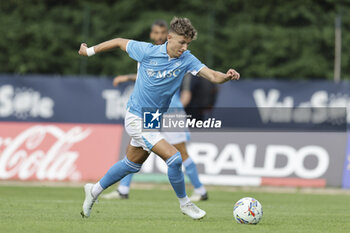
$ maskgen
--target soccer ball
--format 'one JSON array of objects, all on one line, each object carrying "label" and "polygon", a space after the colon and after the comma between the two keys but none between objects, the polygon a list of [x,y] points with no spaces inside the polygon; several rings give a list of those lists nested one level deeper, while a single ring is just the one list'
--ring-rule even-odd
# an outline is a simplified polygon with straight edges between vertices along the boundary
[{"label": "soccer ball", "polygon": [[233,215],[234,217],[237,222],[243,224],[258,224],[260,220],[261,220],[263,215],[263,211],[262,206],[259,201],[253,198],[249,197],[245,197],[236,202],[235,206],[234,204]]}]

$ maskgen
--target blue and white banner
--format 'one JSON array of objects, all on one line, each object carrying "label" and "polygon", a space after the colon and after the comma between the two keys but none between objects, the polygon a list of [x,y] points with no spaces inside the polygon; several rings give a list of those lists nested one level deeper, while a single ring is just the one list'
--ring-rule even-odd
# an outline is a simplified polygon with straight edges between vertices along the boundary
[{"label": "blue and white banner", "polygon": [[[282,122],[287,123],[296,122],[305,123],[309,122],[312,123],[320,120],[317,111],[305,116],[305,119],[294,119],[299,116],[295,111],[301,108],[346,108],[350,112],[350,82],[335,83],[327,81],[266,81],[248,80],[250,81],[242,81],[228,82],[219,86],[219,91],[217,101],[215,107],[256,108],[258,109],[260,117],[263,122]],[[273,114],[283,108],[292,109],[294,111],[284,111],[283,114]],[[347,114],[347,121],[350,125],[350,114]]]},{"label": "blue and white banner", "polygon": [[127,101],[133,89],[133,83],[123,83],[114,88],[111,79],[101,78],[41,76],[24,76],[0,75],[0,121],[20,121],[43,122],[68,122],[91,123],[115,123],[122,124],[125,114]]},{"label": "blue and white banner", "polygon": [[[249,81],[228,82],[219,86],[219,92],[216,105],[215,107],[257,108],[261,122],[280,123],[292,123],[298,121],[304,123],[312,123],[320,121],[321,115],[316,111],[309,114],[305,114],[303,119],[296,119],[299,115],[294,112],[300,108],[331,109],[346,108],[347,112],[346,121],[348,130],[350,123],[350,82],[345,82],[335,83],[327,81],[286,81],[264,80],[247,80]],[[328,140],[338,144],[338,151],[334,150],[329,154],[330,158],[330,164],[339,164],[337,166],[333,166],[329,172],[327,184],[340,185],[339,172],[343,169],[343,178],[342,180],[343,188],[350,188],[350,140],[347,140],[347,146],[343,143],[333,137],[330,136]],[[306,142],[310,141],[312,134],[306,132],[300,136]],[[340,133],[342,141],[348,136],[344,133]],[[290,111],[286,110],[282,111],[283,115],[276,112],[284,108],[290,109]],[[338,161],[345,157],[345,163]],[[339,167],[340,164],[344,164],[344,168]],[[346,146],[348,151],[344,154],[345,148]],[[324,134],[320,132],[320,136]]]},{"label": "blue and white banner", "polygon": [[[209,175],[206,183],[230,185],[249,185],[250,175],[243,172],[240,167],[247,168],[254,177],[254,185],[280,185],[313,186],[322,187],[326,185],[350,188],[350,175],[349,144],[346,131],[334,130],[329,133],[313,130],[295,133],[284,131],[280,132],[266,131],[258,133],[242,131],[210,134],[206,133],[194,134],[188,150],[199,164],[198,168],[202,176]],[[133,83],[120,84],[116,89],[112,85],[112,79],[87,77],[66,77],[34,75],[30,76],[0,75],[0,120],[8,129],[7,122],[49,122],[89,124],[102,124],[98,126],[103,128],[105,124],[123,124],[127,101],[133,89]],[[350,83],[342,82],[337,84],[325,81],[307,81],[301,82],[240,80],[220,85],[217,102],[213,110],[224,109],[247,109],[255,112],[254,114],[261,122],[280,123],[291,126],[296,123],[309,126],[321,121],[326,116],[318,111],[307,112],[301,116],[295,112],[300,108],[312,108],[327,109],[326,114],[334,114],[328,109],[346,108],[349,113],[350,106]],[[130,141],[124,133],[119,155],[124,157],[126,144]],[[227,122],[243,125],[244,121],[239,121],[230,114],[224,114]],[[144,166],[147,172],[154,173],[158,172],[155,166]],[[344,118],[349,126],[350,120],[349,114]],[[8,133],[4,130],[4,139],[9,138]],[[248,116],[242,119],[247,120]]]}]

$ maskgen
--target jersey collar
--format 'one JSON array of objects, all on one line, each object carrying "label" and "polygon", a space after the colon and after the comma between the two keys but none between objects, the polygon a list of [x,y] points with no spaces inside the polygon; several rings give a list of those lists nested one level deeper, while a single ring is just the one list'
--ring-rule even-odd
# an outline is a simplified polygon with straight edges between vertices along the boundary
[{"label": "jersey collar", "polygon": [[[169,61],[175,59],[179,59],[177,58],[172,58],[168,55],[170,54],[167,54],[167,49],[168,41],[165,42],[165,43],[160,46],[160,52],[167,55],[168,57],[168,59]],[[182,56],[181,54],[180,58]]]},{"label": "jersey collar", "polygon": [[164,54],[167,54],[167,48],[166,50],[168,42],[166,41],[165,43],[160,46],[160,52]]}]

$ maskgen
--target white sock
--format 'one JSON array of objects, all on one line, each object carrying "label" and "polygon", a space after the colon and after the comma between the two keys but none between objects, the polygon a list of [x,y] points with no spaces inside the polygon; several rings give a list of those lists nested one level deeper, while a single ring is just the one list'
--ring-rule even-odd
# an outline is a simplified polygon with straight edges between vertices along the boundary
[{"label": "white sock", "polygon": [[204,186],[202,186],[200,187],[195,189],[194,192],[200,195],[204,195],[206,192],[206,190]]},{"label": "white sock", "polygon": [[183,206],[187,204],[189,201],[190,203],[190,200],[187,195],[183,198],[178,198],[181,206]]},{"label": "white sock", "polygon": [[96,198],[101,194],[104,189],[102,187],[98,181],[96,184],[94,184],[91,192],[93,197]]},{"label": "white sock", "polygon": [[118,190],[121,194],[125,195],[129,193],[130,188],[128,186],[120,185],[119,184]]}]

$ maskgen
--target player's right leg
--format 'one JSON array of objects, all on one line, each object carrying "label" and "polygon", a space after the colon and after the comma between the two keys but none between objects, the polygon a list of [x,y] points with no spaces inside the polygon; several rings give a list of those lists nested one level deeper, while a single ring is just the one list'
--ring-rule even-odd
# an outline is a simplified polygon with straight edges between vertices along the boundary
[{"label": "player's right leg", "polygon": [[[130,173],[132,174],[129,174],[120,180],[120,182],[117,188],[114,190],[108,193],[101,195],[101,198],[110,199],[128,199],[129,197],[129,192],[131,183],[134,173]],[[127,150],[128,151],[131,147],[131,146],[129,143]]]},{"label": "player's right leg", "polygon": [[134,174],[129,174],[122,179],[121,179],[119,184],[117,188],[114,190],[106,194],[101,195],[101,198],[108,199],[127,199],[129,198],[129,194],[131,182]]},{"label": "player's right leg", "polygon": [[84,217],[89,217],[90,215],[91,209],[94,203],[97,199],[100,194],[107,188],[113,184],[117,182],[127,175],[131,173],[135,173],[139,171],[143,162],[148,158],[149,154],[147,150],[143,150],[143,148],[147,149],[143,140],[142,139],[142,119],[133,114],[127,112],[125,118],[125,128],[127,132],[131,138],[130,145],[127,151],[127,155],[124,159],[119,161],[110,168],[102,179],[95,184],[86,184],[84,188],[85,194],[85,199],[83,205],[83,210],[80,214]]},{"label": "player's right leg", "polygon": [[128,156],[114,164],[107,172],[97,183],[93,184],[86,184],[84,187],[85,195],[85,199],[83,205],[83,210],[80,214],[84,217],[89,217],[92,207],[94,203],[97,199],[100,194],[107,188],[120,180],[128,174],[138,172],[141,168],[142,163],[147,159],[148,153],[138,146],[138,148],[134,147],[129,153],[133,153],[133,156]]}]

